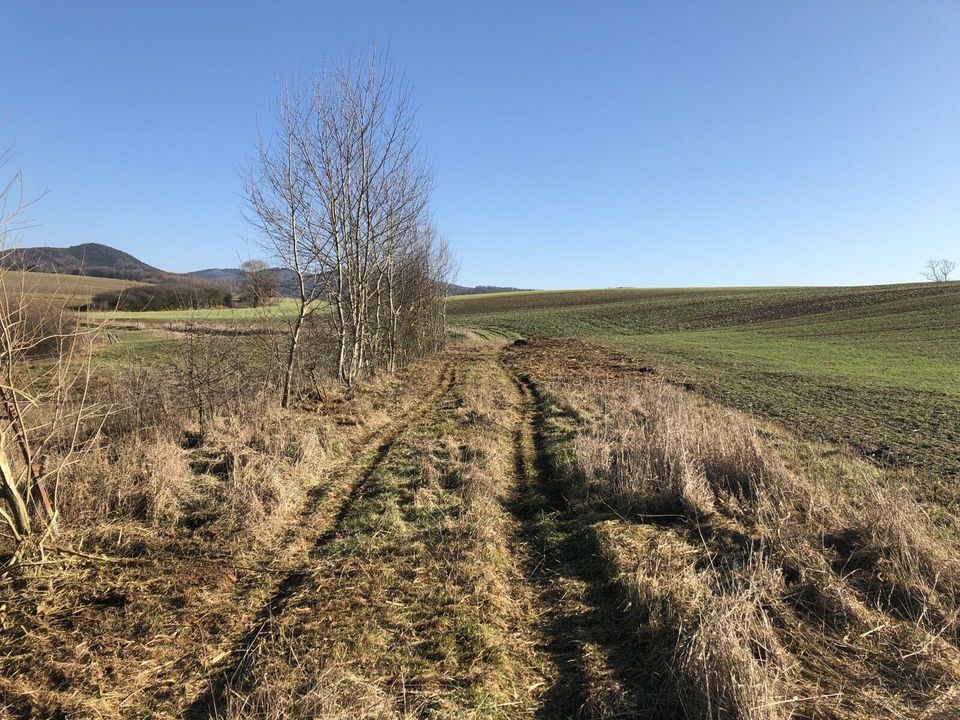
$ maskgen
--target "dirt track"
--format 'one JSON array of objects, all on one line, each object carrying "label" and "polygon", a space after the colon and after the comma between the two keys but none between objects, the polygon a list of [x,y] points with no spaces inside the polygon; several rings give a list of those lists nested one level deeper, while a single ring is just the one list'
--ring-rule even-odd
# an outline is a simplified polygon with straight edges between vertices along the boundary
[{"label": "dirt track", "polygon": [[[61,581],[84,587],[106,583],[123,603],[93,606],[85,594],[65,605],[53,621],[39,627],[49,648],[69,637],[87,650],[72,668],[78,673],[116,663],[88,681],[62,680],[44,666],[35,675],[0,680],[0,717],[126,718],[141,717],[245,720],[292,717],[349,718],[536,718],[676,717],[685,703],[675,660],[679,629],[655,630],[632,582],[663,569],[644,553],[684,547],[679,562],[695,558],[701,569],[728,562],[734,574],[743,564],[736,553],[707,532],[722,516],[625,516],[602,495],[583,491],[560,471],[571,441],[590,420],[562,399],[564,384],[617,395],[651,380],[651,372],[613,353],[574,341],[545,341],[516,346],[481,342],[450,349],[376,394],[383,407],[355,406],[353,414],[385,412],[381,423],[358,426],[342,458],[324,465],[273,543],[242,555],[215,554],[203,527],[153,548],[130,566],[94,567]],[[847,670],[830,645],[812,645],[820,661],[840,669],[831,678],[863,669],[863,683],[882,678],[870,708],[925,708],[951,681],[950,661],[931,655],[933,644],[903,652],[923,685],[905,686],[900,706],[884,695],[890,674],[870,674],[897,639],[885,627],[862,635],[856,647],[844,639],[835,641],[863,659]],[[835,692],[823,692],[824,717],[860,718]],[[922,637],[906,623],[864,608],[905,637]],[[91,621],[60,634],[68,614],[80,612]],[[796,650],[784,639],[783,648],[807,663],[808,646]],[[791,589],[782,617],[793,618],[795,594]],[[138,629],[148,621],[156,623],[153,635]],[[658,587],[668,587],[673,578],[657,576]],[[803,638],[816,636],[800,619]]]}]

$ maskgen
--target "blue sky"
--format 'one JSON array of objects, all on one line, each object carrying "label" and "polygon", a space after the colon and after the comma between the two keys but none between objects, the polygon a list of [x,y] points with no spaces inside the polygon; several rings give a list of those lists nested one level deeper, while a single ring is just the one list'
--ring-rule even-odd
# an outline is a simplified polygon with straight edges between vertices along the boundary
[{"label": "blue sky", "polygon": [[120,247],[161,268],[177,271],[232,265],[252,252],[243,220],[238,170],[246,164],[284,68],[310,74],[327,57],[388,45],[393,62],[415,85],[423,140],[436,171],[435,215],[461,262],[460,282],[547,288],[668,285],[845,284],[915,281],[925,259],[946,256],[960,260],[960,2],[602,2],[404,3],[0,2],[0,145],[13,141],[30,190],[50,190],[31,215],[39,224],[20,239],[23,245],[101,242]]}]

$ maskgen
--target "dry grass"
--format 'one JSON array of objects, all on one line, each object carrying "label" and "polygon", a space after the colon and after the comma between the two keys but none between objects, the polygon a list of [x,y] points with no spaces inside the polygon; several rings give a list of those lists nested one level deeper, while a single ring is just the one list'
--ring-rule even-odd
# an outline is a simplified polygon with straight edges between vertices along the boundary
[{"label": "dry grass", "polygon": [[138,520],[152,526],[169,527],[178,525],[189,506],[198,501],[202,491],[202,484],[191,469],[188,454],[179,444],[166,437],[140,438],[134,436],[110,448],[100,447],[86,456],[83,464],[75,466],[72,473],[64,479],[59,492],[59,506],[65,525],[74,532],[121,519]]},{"label": "dry grass", "polygon": [[814,446],[618,364],[598,365],[577,351],[542,363],[529,354],[533,384],[514,386],[489,347],[462,349],[345,395],[331,392],[317,414],[261,406],[211,418],[201,443],[187,442],[198,429],[164,411],[148,429],[124,433],[124,418],[64,476],[58,491],[63,544],[123,562],[52,558],[0,580],[0,717],[178,717],[216,686],[200,715],[233,720],[298,720],[302,718],[527,717],[565,707],[583,717],[796,718],[946,718],[960,699],[960,557],[953,528],[879,471],[834,448]]},{"label": "dry grass", "polygon": [[367,472],[369,477],[334,538],[319,550],[310,577],[250,651],[248,667],[230,683],[230,701],[220,716],[234,720],[287,718],[524,717],[534,708],[532,643],[529,639],[522,576],[508,545],[510,518],[503,505],[512,486],[511,437],[503,423],[503,409],[515,401],[514,389],[488,357],[478,360],[465,354],[457,367],[455,384],[438,398],[427,416],[409,428]]},{"label": "dry grass", "polygon": [[952,539],[910,495],[887,488],[866,465],[854,460],[849,471],[860,474],[853,497],[815,471],[816,463],[793,468],[764,431],[746,416],[718,407],[664,383],[650,381],[637,384],[552,382],[548,386],[554,405],[584,420],[566,445],[565,463],[569,495],[584,504],[599,502],[616,510],[616,518],[594,527],[609,568],[629,600],[637,625],[640,651],[670,670],[650,691],[662,694],[655,704],[664,717],[679,711],[692,718],[824,718],[919,717],[960,681],[960,653],[957,648],[960,554]]},{"label": "dry grass", "polygon": [[[141,373],[128,399],[97,445],[63,474],[57,493],[60,518],[57,546],[73,547],[88,556],[52,555],[38,565],[22,566],[0,578],[0,636],[0,717],[176,717],[204,686],[207,676],[234,638],[242,633],[297,548],[300,536],[310,532],[311,503],[325,503],[325,483],[355,450],[418,401],[423,385],[435,378],[435,367],[414,367],[395,380],[373,382],[350,398],[331,393],[327,409],[320,414],[281,410],[268,403],[212,418],[202,443],[196,444],[196,427],[174,402],[154,413],[153,401],[172,399],[169,390]],[[370,404],[383,409],[355,422]]]}]

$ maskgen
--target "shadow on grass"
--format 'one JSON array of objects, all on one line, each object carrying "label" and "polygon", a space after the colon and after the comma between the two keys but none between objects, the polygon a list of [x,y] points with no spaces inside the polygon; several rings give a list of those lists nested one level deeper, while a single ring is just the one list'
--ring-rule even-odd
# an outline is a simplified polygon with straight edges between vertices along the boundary
[{"label": "shadow on grass", "polygon": [[[513,378],[526,408],[525,422],[514,434],[515,473],[521,490],[507,508],[521,524],[521,539],[533,551],[526,572],[547,611],[543,630],[546,652],[559,672],[552,686],[544,694],[535,717],[544,719],[592,717],[637,717],[670,718],[683,714],[659,649],[673,645],[673,639],[646,636],[641,618],[625,611],[623,595],[608,574],[594,524],[619,517],[610,508],[599,503],[582,502],[570,503],[563,495],[563,489],[549,451],[546,426],[547,404],[530,377],[522,374]],[[585,650],[588,646],[600,650],[600,668],[591,668]]]}]

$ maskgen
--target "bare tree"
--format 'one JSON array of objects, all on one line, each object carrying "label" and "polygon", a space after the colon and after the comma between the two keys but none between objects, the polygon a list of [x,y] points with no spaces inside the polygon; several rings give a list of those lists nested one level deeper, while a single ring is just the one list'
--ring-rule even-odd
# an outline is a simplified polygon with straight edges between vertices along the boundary
[{"label": "bare tree", "polygon": [[942,259],[940,260],[931,260],[927,262],[922,271],[922,275],[929,281],[934,282],[947,282],[957,266],[956,262],[948,259]]},{"label": "bare tree", "polygon": [[302,332],[308,319],[316,311],[324,296],[324,269],[321,264],[325,248],[322,240],[318,240],[309,186],[301,156],[306,119],[306,101],[302,94],[288,85],[281,96],[274,114],[274,130],[268,138],[260,137],[256,164],[245,176],[244,183],[250,212],[248,218],[259,232],[259,241],[263,249],[278,261],[294,278],[297,312],[288,327],[286,356],[281,384],[281,403],[284,408],[289,406]]},{"label": "bare tree", "polygon": [[432,178],[420,155],[411,88],[394,77],[387,59],[374,53],[364,60],[348,61],[329,69],[322,81],[314,84],[311,113],[301,150],[314,195],[325,264],[329,269],[332,318],[338,339],[337,374],[341,381],[350,386],[360,375],[384,366],[392,369],[396,357],[397,323],[401,320],[396,305],[401,269],[422,236],[422,229],[429,224],[428,207]]},{"label": "bare tree", "polygon": [[[11,181],[0,189],[0,394],[0,525],[17,546],[12,560],[17,561],[28,547],[43,552],[43,544],[53,531],[57,521],[56,496],[63,470],[82,460],[85,450],[101,430],[105,414],[90,398],[93,337],[99,329],[82,329],[73,315],[59,302],[38,297],[28,288],[26,274],[6,270],[16,262],[15,251],[10,250],[13,231],[25,227],[22,214],[24,207],[20,172],[16,170]],[[0,154],[0,168],[10,159],[9,152]]]},{"label": "bare tree", "polygon": [[[275,148],[266,151],[261,143],[260,164],[247,180],[248,194],[258,228],[274,253],[293,270],[307,258],[310,272],[300,274],[303,299],[300,303],[304,322],[324,300],[337,346],[333,363],[338,380],[350,387],[359,377],[383,370],[392,371],[403,361],[441,345],[444,338],[437,334],[437,318],[442,318],[446,284],[437,278],[450,272],[449,253],[432,227],[429,210],[432,176],[420,152],[410,86],[396,79],[385,57],[373,53],[367,58],[332,66],[303,93],[284,92],[276,119]],[[291,348],[295,354],[302,322],[291,327]],[[291,353],[287,375],[292,378],[295,362]],[[283,395],[289,398],[289,382]]]},{"label": "bare tree", "polygon": [[279,286],[275,273],[265,261],[252,259],[241,263],[241,270],[243,271],[246,290],[250,297],[252,306],[256,308],[270,303],[277,295]]}]

